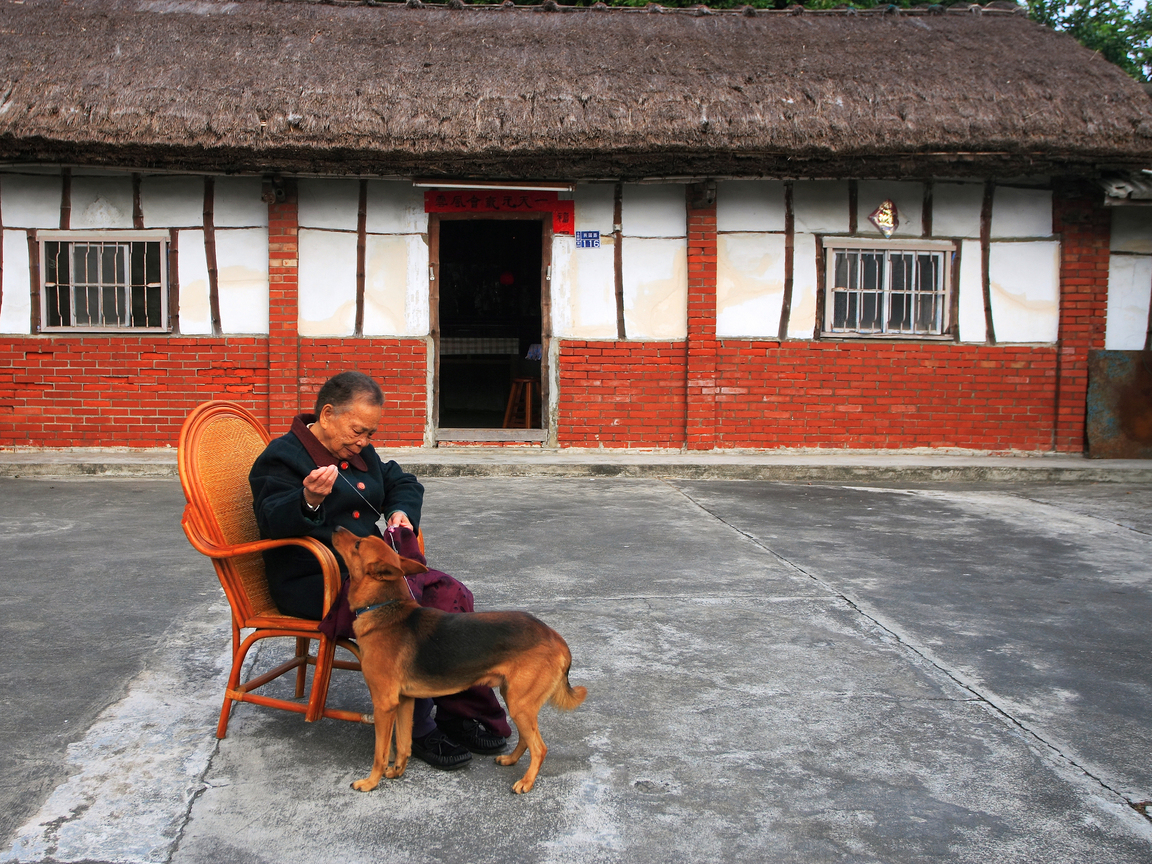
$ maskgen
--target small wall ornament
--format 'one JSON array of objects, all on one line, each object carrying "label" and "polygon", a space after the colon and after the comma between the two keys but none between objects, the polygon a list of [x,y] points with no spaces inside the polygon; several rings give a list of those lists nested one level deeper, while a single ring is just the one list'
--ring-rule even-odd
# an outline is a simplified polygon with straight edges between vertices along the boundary
[{"label": "small wall ornament", "polygon": [[896,205],[891,199],[887,199],[869,215],[869,219],[886,239],[890,238],[900,224]]}]

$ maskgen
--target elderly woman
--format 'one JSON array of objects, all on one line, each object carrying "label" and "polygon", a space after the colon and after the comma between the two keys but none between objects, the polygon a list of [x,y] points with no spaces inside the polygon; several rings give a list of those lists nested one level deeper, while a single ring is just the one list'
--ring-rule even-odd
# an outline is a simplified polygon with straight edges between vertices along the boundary
[{"label": "elderly woman", "polygon": [[[254,464],[249,475],[256,519],[263,539],[311,535],[332,549],[332,533],[339,525],[361,536],[380,533],[378,521],[416,531],[420,522],[423,488],[414,475],[405,472],[393,461],[383,462],[369,441],[379,425],[383,401],[381,388],[367,375],[352,371],[338,374],[322,385],[313,414],[297,415],[288,434],[272,441]],[[433,700],[416,700],[413,733],[413,755],[435,767],[446,769],[461,767],[471,759],[471,753],[493,753],[503,751],[510,729],[505,714],[490,688],[474,687],[467,691],[435,700],[436,718],[431,717]],[[312,619],[322,618],[323,581],[316,558],[300,547],[283,547],[264,552],[271,596],[283,614]],[[409,580],[413,595],[422,605],[454,612],[473,612],[472,592],[452,577],[434,570]],[[348,606],[343,591],[338,602]]]}]

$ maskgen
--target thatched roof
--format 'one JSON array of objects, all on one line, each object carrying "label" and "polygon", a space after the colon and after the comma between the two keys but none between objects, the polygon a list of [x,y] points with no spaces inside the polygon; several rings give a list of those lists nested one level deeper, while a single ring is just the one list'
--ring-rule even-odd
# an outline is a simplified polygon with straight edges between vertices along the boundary
[{"label": "thatched roof", "polygon": [[862,176],[1095,172],[1103,168],[1145,167],[1152,156],[1152,103],[1139,84],[1072,40],[1009,10],[775,12],[636,9],[486,6],[313,2],[300,0],[25,0],[0,4],[0,159],[209,170],[558,178],[673,176]]}]

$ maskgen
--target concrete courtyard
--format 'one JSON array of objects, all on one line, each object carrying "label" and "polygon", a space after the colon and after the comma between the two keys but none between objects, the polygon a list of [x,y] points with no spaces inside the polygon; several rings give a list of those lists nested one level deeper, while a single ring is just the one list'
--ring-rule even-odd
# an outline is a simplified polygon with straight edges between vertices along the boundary
[{"label": "concrete courtyard", "polygon": [[[528,609],[562,632],[574,652],[572,682],[589,687],[588,701],[571,715],[544,710],[540,728],[551,750],[532,794],[509,793],[520,771],[477,756],[467,770],[443,774],[414,761],[404,777],[363,794],[348,788],[371,766],[372,728],[240,705],[224,742],[214,738],[229,653],[228,612],[209,562],[192,551],[178,525],[184,497],[174,479],[0,479],[0,628],[10,657],[0,673],[0,861],[279,864],[286,862],[885,862],[1152,862],[1152,485],[1145,483],[794,483],[698,479],[456,477],[426,479],[425,522],[430,563],[466,581],[482,609]],[[336,673],[330,702],[351,707],[370,704],[358,675]],[[255,662],[267,667],[278,652],[267,647]]]}]

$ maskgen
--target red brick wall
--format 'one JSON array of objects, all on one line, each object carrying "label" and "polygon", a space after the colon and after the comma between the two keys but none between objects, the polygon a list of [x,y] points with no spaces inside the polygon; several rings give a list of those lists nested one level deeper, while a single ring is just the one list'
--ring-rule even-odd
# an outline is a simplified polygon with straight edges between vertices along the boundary
[{"label": "red brick wall", "polygon": [[1102,349],[1104,345],[1109,268],[1111,213],[1101,203],[1099,189],[1076,187],[1057,187],[1054,197],[1054,231],[1061,236],[1061,302],[1058,342],[1059,352],[1055,450],[1080,453],[1085,449],[1086,405],[1088,382],[1087,358],[1089,349]]},{"label": "red brick wall", "polygon": [[269,335],[268,339],[269,381],[266,415],[271,435],[276,436],[287,432],[293,418],[298,412],[300,380],[300,341],[298,333],[298,205],[295,181],[285,181],[285,201],[269,204]]},{"label": "red brick wall", "polygon": [[894,448],[949,447],[989,450],[1051,450],[1053,432],[1056,353],[1053,348],[974,346],[933,343],[762,342],[723,340],[717,356],[718,395],[717,448],[752,447]]},{"label": "red brick wall", "polygon": [[268,352],[265,338],[174,337],[162,335],[130,336],[0,337],[0,446],[174,447],[185,416],[199,403],[212,398],[226,398],[239,402],[266,421]]},{"label": "red brick wall", "polygon": [[687,213],[687,256],[688,278],[687,303],[687,423],[685,442],[689,450],[708,450],[715,446],[718,380],[716,366],[717,354],[716,323],[717,249],[716,206],[693,208],[690,204]]},{"label": "red brick wall", "polygon": [[300,384],[299,411],[311,411],[319,389],[328,378],[339,372],[354,368],[372,377],[384,391],[384,408],[380,428],[375,438],[376,444],[386,446],[421,446],[424,441],[424,430],[427,412],[426,394],[428,365],[426,343],[422,340],[346,338],[300,339]]},{"label": "red brick wall", "polygon": [[558,438],[561,446],[584,447],[683,447],[686,421],[686,351],[684,342],[609,342],[561,340],[559,363],[559,385]]}]

